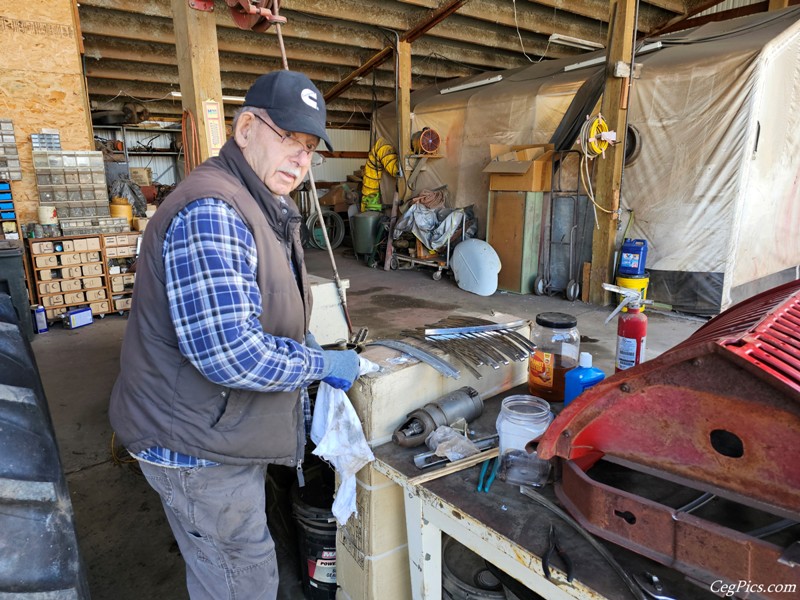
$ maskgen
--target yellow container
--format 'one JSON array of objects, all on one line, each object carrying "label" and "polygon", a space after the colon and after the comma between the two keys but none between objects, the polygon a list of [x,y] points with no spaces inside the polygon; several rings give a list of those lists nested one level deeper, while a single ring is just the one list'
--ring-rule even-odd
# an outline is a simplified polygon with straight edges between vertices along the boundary
[{"label": "yellow container", "polygon": [[[646,273],[642,275],[628,275],[624,276],[620,275],[616,277],[616,285],[623,288],[632,289],[640,292],[643,300],[647,298],[647,291],[649,284],[649,274]],[[623,308],[623,312],[627,312],[627,307]],[[618,298],[618,301],[621,302],[622,298]],[[642,311],[644,311],[644,304],[642,307]]]},{"label": "yellow container", "polygon": [[109,209],[110,207],[110,216],[117,218],[123,217],[127,219],[129,227],[131,226],[133,217],[132,206],[129,204],[119,204],[111,203]]}]

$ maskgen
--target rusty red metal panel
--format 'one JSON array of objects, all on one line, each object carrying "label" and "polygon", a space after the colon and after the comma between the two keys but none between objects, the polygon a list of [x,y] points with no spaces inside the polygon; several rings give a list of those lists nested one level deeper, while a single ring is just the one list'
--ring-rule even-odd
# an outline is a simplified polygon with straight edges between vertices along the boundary
[{"label": "rusty red metal panel", "polygon": [[[609,378],[575,399],[555,420],[539,444],[538,451],[544,457],[558,456],[579,462],[584,469],[606,453],[700,489],[705,489],[773,513],[800,520],[800,463],[794,458],[800,455],[800,388],[789,374],[800,339],[800,320],[796,316],[800,299],[800,282],[793,282],[738,305],[708,323],[685,342],[657,358]],[[768,369],[753,357],[765,355],[769,339],[782,335],[782,346]],[[787,366],[778,373],[775,365],[780,360]]]},{"label": "rusty red metal panel", "polygon": [[[559,499],[576,519],[591,532],[668,566],[672,567],[707,585],[716,580],[731,582],[748,579],[762,583],[783,583],[800,585],[800,570],[778,562],[782,549],[775,545],[624,491],[613,488],[593,480],[574,463],[568,462],[564,466],[562,482],[555,488]],[[779,598],[781,594],[736,594],[742,598]]]},{"label": "rusty red metal panel", "polygon": [[585,474],[602,456],[633,469],[794,521],[800,521],[800,385],[800,281],[795,281],[745,301],[708,322],[687,340],[656,359],[617,374],[586,391],[563,410],[537,445],[541,458],[559,456],[567,460],[558,493],[569,512],[595,533],[704,581],[719,578],[735,581],[746,577],[771,582],[800,582],[800,571],[779,564],[780,547],[591,480]]}]

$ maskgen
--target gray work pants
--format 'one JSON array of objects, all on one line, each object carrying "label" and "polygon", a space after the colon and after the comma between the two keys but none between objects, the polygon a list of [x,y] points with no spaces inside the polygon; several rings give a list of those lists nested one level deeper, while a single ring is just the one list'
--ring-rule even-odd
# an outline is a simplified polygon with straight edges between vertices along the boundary
[{"label": "gray work pants", "polygon": [[278,570],[274,544],[267,526],[265,483],[266,467],[225,465],[187,468],[166,468],[139,461],[141,469],[151,486],[159,493],[170,525],[186,564],[187,586],[191,600],[275,600],[278,588]]}]

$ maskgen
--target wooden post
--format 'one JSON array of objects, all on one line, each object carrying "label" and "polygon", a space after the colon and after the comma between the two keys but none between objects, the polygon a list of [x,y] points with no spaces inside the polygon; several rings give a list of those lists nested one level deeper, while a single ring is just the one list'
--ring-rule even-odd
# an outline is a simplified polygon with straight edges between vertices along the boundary
[{"label": "wooden post", "polygon": [[398,134],[398,142],[400,146],[398,150],[398,157],[401,162],[403,177],[398,179],[399,198],[405,201],[407,192],[407,178],[410,174],[410,166],[405,158],[411,153],[411,129],[410,106],[411,80],[411,43],[400,41],[398,46],[399,92],[400,130]]},{"label": "wooden post", "polygon": [[217,154],[225,138],[224,117],[223,108],[215,13],[196,10],[190,7],[188,0],[171,0],[178,66],[183,109],[191,112],[195,116],[201,162]]},{"label": "wooden post", "polygon": [[616,131],[618,144],[606,151],[605,157],[598,157],[596,192],[596,200],[599,205],[613,212],[611,214],[598,210],[599,230],[595,230],[592,248],[592,265],[590,283],[590,299],[593,304],[606,305],[610,303],[610,295],[602,287],[602,283],[611,281],[613,270],[613,261],[619,212],[622,172],[624,161],[628,97],[633,68],[631,64],[629,77],[613,77],[613,65],[618,62],[630,63],[636,25],[636,0],[618,0],[611,5],[606,81],[601,110],[610,130]]}]

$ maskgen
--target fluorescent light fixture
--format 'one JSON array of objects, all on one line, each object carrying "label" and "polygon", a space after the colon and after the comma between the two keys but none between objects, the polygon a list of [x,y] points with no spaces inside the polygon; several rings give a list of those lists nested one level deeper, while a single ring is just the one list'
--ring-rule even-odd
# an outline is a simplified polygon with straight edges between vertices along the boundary
[{"label": "fluorescent light fixture", "polygon": [[553,33],[549,38],[549,42],[586,50],[596,50],[604,47],[602,44],[570,36]]},{"label": "fluorescent light fixture", "polygon": [[[597,57],[580,62],[568,65],[564,68],[564,72],[567,72],[602,63],[606,60],[605,54],[604,56]],[[646,53],[661,49],[663,44],[659,40],[642,46],[636,53],[636,57]]]},{"label": "fluorescent light fixture", "polygon": [[[223,102],[226,102],[243,104],[245,99],[244,97],[238,96],[223,95],[221,98]],[[176,91],[172,91],[169,95],[175,98],[182,98],[181,92]]]},{"label": "fluorescent light fixture", "polygon": [[464,83],[440,90],[440,94],[446,94],[482,86],[501,81],[504,78],[499,74],[494,76],[481,80]]},{"label": "fluorescent light fixture", "polygon": [[564,72],[567,72],[591,66],[603,63],[606,61],[605,55],[601,56],[590,59],[576,63],[571,64],[564,67]]}]

